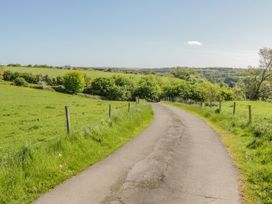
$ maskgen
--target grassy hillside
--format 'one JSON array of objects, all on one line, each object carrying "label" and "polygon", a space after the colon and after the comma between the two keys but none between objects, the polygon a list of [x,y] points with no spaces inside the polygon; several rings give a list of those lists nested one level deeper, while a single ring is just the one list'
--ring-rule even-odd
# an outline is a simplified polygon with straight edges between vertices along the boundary
[{"label": "grassy hillside", "polygon": [[[38,74],[47,75],[51,77],[55,77],[63,74],[66,70],[62,69],[51,68],[47,68],[29,67],[10,67],[6,66],[8,67],[2,67],[6,70],[9,70],[13,72],[29,72],[34,74]],[[92,79],[94,78],[101,77],[105,77],[114,75],[115,73],[100,71],[95,70],[91,69],[85,69],[87,70],[83,71],[86,75]]]},{"label": "grassy hillside", "polygon": [[[123,102],[104,101],[53,92],[49,91],[18,87],[6,85],[0,85],[0,124],[1,128],[0,135],[0,203],[29,203],[42,193],[47,191],[51,188],[92,164],[100,160],[125,143],[144,129],[150,122],[152,118],[152,111],[149,105],[145,103],[138,105],[132,104],[130,112],[128,114],[127,103]],[[65,105],[69,105],[71,114],[71,122],[73,133],[72,137],[67,137],[66,132],[64,108]],[[108,117],[108,104],[112,103],[112,121]]]},{"label": "grassy hillside", "polygon": [[77,131],[85,125],[92,121],[96,121],[107,116],[108,104],[111,103],[114,109],[128,105],[123,102],[119,102],[95,100],[76,96],[75,95],[61,94],[55,92],[43,91],[27,88],[19,88],[15,86],[6,86],[0,85],[0,96],[6,100],[0,100],[0,111],[1,113],[0,122],[2,129],[0,133],[0,143],[1,147],[0,152],[12,151],[25,144],[29,144],[47,140],[51,137],[58,137],[66,134],[65,117],[64,106],[66,105],[70,106],[71,122],[73,130]]},{"label": "grassy hillside", "polygon": [[[216,83],[224,82],[229,85],[234,85],[246,76],[248,75],[248,69],[242,68],[223,68],[218,67],[210,68],[209,67],[205,68],[195,68],[179,67],[182,69],[189,69],[193,71],[198,73],[205,78],[210,81]],[[117,71],[130,72],[146,74],[149,73],[156,73],[162,76],[172,75],[171,74],[171,72],[175,71],[176,68],[152,68],[150,69],[144,68],[142,69],[118,69],[117,68]],[[116,69],[111,69],[113,70],[112,71],[116,70]],[[99,69],[102,70],[104,69]]]},{"label": "grassy hillside", "polygon": [[[244,101],[242,102],[237,102],[236,113],[235,117],[232,114],[233,102],[226,102],[222,104],[222,113],[220,114],[214,112],[217,107],[209,108],[211,107],[202,108],[198,105],[189,105],[178,103],[173,103],[173,105],[197,114],[209,122],[220,134],[224,143],[227,147],[241,172],[244,185],[245,199],[248,203],[272,203],[272,122],[272,104],[263,102]],[[253,120],[251,124],[248,123],[248,104],[252,105],[252,118]]]}]

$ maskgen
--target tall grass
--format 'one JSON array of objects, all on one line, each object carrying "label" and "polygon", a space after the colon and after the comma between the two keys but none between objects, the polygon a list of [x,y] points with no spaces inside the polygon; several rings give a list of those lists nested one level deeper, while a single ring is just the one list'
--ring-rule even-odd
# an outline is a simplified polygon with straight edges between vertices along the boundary
[{"label": "tall grass", "polygon": [[[242,102],[237,102],[237,109],[235,117],[232,114],[233,102],[226,102],[222,104],[222,114],[216,113],[217,107],[208,107],[202,108],[198,105],[190,105],[178,103],[170,103],[173,105],[194,113],[206,120],[220,133],[223,141],[227,147],[241,172],[241,177],[243,181],[243,187],[245,195],[245,200],[249,203],[272,203],[272,104],[263,102],[244,101]],[[248,117],[248,104],[252,105],[253,118],[253,122],[249,124]]]}]

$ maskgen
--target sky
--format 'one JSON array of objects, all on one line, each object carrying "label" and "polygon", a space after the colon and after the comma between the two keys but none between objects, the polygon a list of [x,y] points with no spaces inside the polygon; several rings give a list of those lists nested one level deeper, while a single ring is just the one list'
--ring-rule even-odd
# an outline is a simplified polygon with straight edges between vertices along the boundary
[{"label": "sky", "polygon": [[271,24],[272,16],[272,0],[266,0],[125,0],[0,0],[0,64],[16,63],[25,64],[44,64],[60,66],[64,65],[110,67],[137,67],[152,68],[180,66],[203,67],[237,67],[258,66],[258,49],[265,47],[272,47],[272,28]]}]

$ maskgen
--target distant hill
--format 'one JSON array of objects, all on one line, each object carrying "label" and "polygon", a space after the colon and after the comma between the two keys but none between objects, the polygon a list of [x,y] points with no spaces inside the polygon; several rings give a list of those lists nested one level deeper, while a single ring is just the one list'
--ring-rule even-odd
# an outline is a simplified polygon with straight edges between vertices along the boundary
[{"label": "distant hill", "polygon": [[[247,75],[247,73],[248,69],[240,68],[223,68],[219,67],[203,68],[194,68],[184,67],[180,67],[178,68],[184,69],[188,69],[198,73],[205,78],[210,81],[215,83],[219,83],[223,82],[229,85],[229,86],[233,86],[243,78]],[[172,73],[176,68],[140,68],[136,69],[130,68],[95,68],[93,69],[101,70],[109,72],[118,72],[135,73],[133,74],[139,73],[144,74],[155,73],[161,75],[168,75]]]},{"label": "distant hill", "polygon": [[[181,67],[177,67],[181,69],[191,70],[194,72],[199,73],[199,75],[214,83],[219,83],[223,82],[227,84],[231,87],[233,86],[246,76],[248,69],[242,68],[231,68],[215,67],[199,68]],[[99,72],[94,71],[104,71],[99,74],[103,76],[103,72],[108,72],[108,74],[117,72],[119,73],[142,74],[150,74],[167,75],[171,75],[171,73],[177,69],[176,67],[154,68],[129,68],[107,67],[70,67],[70,69],[78,69],[86,71],[92,71],[92,75]],[[23,71],[27,72],[30,70],[39,73],[43,71],[47,72],[47,68],[53,70],[47,73],[50,74],[56,72],[62,72],[67,69],[64,67],[57,67],[45,65],[31,65],[23,66],[19,64],[12,64],[7,66],[2,66],[3,68],[10,69],[16,71],[22,72]]]}]

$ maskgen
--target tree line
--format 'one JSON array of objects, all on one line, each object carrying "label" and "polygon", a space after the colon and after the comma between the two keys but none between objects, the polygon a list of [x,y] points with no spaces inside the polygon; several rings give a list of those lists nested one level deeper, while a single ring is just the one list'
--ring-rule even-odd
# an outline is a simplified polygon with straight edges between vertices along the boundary
[{"label": "tree line", "polygon": [[72,71],[68,71],[63,75],[52,77],[46,75],[27,73],[23,73],[0,70],[0,74],[5,81],[12,81],[15,85],[22,86],[28,86],[28,84],[36,84],[35,88],[41,88],[50,87],[57,91],[76,94],[81,92],[87,94],[98,95],[106,99],[113,100],[133,100],[138,96],[149,101],[159,101],[164,98],[172,99],[177,98],[199,102],[210,101],[246,99],[255,100],[272,100],[272,49],[264,48],[259,50],[260,60],[260,66],[257,68],[252,68],[246,71],[245,73],[235,85],[230,85],[222,82],[218,84],[212,82],[206,79],[194,70],[187,68],[176,68],[166,75],[160,76],[155,73],[151,73],[144,75],[139,75],[135,76],[122,74],[117,74],[111,77],[100,77],[92,80],[79,70]]},{"label": "tree line", "polygon": [[63,75],[55,77],[50,77],[47,75],[13,72],[7,70],[2,72],[2,78],[7,81],[12,81],[15,85],[22,86],[27,86],[30,84],[37,84],[34,87],[43,89],[45,85],[58,91],[73,94],[82,93],[101,96],[102,97],[109,100],[122,100],[131,101],[138,97],[151,101],[157,102],[164,98],[174,99],[175,98],[180,98],[184,100],[188,100],[200,102],[204,101],[227,100],[232,100],[236,98],[235,91],[223,84],[220,85],[214,84],[200,77],[198,78],[194,77],[190,78],[179,79],[172,77],[163,77],[152,74],[148,75],[138,76],[115,75],[111,77],[100,77],[92,80],[86,76],[82,71],[68,71]]}]

